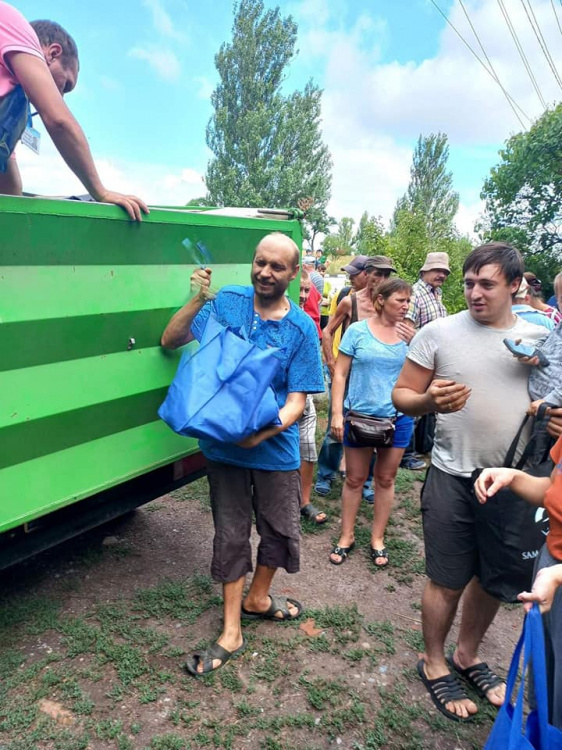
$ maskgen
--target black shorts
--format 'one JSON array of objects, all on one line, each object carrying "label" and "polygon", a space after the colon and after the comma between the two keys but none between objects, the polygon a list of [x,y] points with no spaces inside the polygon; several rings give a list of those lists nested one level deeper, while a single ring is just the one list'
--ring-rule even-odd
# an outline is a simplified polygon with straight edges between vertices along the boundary
[{"label": "black shorts", "polygon": [[296,573],[299,569],[301,479],[299,471],[268,471],[245,468],[207,460],[211,505],[215,529],[211,574],[214,579],[223,583],[235,581],[253,570],[250,540],[252,524],[252,514],[255,513],[256,526],[260,539],[257,556],[258,564],[272,568],[282,567],[289,573]]},{"label": "black shorts", "polygon": [[476,499],[473,494],[473,479],[451,475],[431,465],[421,494],[421,505],[426,557],[426,572],[431,581],[438,585],[454,590],[463,589],[474,576],[478,577],[482,586],[486,591],[486,581],[494,576],[488,566],[488,557],[480,554],[481,549],[475,522]]}]

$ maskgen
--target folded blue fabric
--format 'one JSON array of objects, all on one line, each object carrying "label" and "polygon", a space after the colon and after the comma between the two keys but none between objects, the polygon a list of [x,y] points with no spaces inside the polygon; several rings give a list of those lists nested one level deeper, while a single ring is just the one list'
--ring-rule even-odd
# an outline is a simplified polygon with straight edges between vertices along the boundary
[{"label": "folded blue fabric", "polygon": [[212,313],[207,322],[199,348],[193,353],[184,353],[165,400],[158,411],[159,416],[178,434],[226,443],[237,443],[266,426],[280,425],[278,404],[271,384],[280,365],[275,348],[261,349],[251,342],[243,330],[235,330],[221,325]]}]

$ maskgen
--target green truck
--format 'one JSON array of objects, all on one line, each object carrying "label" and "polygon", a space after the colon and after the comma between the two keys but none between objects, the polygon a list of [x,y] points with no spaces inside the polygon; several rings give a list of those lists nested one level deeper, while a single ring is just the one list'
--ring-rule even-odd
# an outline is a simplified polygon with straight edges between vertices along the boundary
[{"label": "green truck", "polygon": [[[121,210],[113,206],[76,201],[0,196],[0,569],[120,515],[205,474],[204,462],[195,441],[175,435],[156,415],[172,379],[181,353],[162,350],[159,338],[170,317],[190,297],[189,279],[196,265],[204,260],[213,270],[213,286],[249,283],[252,252],[263,235],[276,230],[289,235],[301,246],[301,225],[291,212],[192,208],[154,207],[140,225],[129,221]],[[293,281],[291,296],[297,300],[298,291]]]}]

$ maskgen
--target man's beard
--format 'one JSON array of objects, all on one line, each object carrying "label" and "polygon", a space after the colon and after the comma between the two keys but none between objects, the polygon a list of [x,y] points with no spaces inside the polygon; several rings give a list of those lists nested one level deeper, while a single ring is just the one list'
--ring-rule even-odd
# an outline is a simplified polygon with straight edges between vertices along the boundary
[{"label": "man's beard", "polygon": [[272,283],[260,288],[259,286],[259,282],[256,275],[252,275],[251,280],[255,295],[268,301],[277,301],[283,297],[288,287],[283,285],[279,282]]}]

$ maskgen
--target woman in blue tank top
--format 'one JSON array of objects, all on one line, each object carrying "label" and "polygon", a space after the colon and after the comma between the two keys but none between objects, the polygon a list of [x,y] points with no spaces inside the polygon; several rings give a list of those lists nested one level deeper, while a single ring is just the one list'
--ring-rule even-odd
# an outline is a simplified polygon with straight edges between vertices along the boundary
[{"label": "woman in blue tank top", "polygon": [[335,439],[344,442],[346,476],[342,494],[342,524],[340,538],[330,555],[330,561],[336,565],[342,564],[355,545],[354,536],[355,521],[361,500],[363,485],[368,476],[373,448],[360,446],[350,438],[344,414],[351,410],[368,416],[396,418],[393,445],[387,448],[378,448],[374,474],[375,499],[370,555],[377,568],[388,566],[388,555],[384,541],[384,534],[394,500],[395,477],[405,449],[409,444],[414,424],[413,419],[397,412],[392,403],[391,394],[405,359],[408,347],[397,327],[407,314],[411,293],[411,285],[402,279],[394,278],[385,281],[374,290],[375,315],[368,319],[352,324],[345,333],[341,341],[332,386],[332,433]]}]

